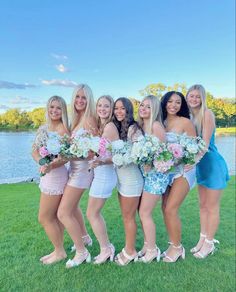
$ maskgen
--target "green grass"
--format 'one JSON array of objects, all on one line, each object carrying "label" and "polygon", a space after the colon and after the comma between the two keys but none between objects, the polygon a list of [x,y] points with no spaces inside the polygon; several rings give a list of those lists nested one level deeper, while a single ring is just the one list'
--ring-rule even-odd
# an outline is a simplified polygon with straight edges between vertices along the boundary
[{"label": "green grass", "polygon": [[[99,266],[95,266],[91,264],[85,264],[70,270],[65,269],[65,261],[51,266],[43,266],[39,261],[39,257],[49,252],[52,248],[42,228],[37,221],[37,217],[39,198],[38,186],[33,183],[28,183],[5,185],[0,185],[0,220],[1,224],[0,235],[0,291],[116,291],[211,291],[235,291],[235,175],[230,181],[228,186],[224,193],[221,204],[221,222],[216,238],[220,240],[219,250],[213,255],[204,260],[197,260],[189,253],[189,249],[197,242],[199,231],[199,220],[196,188],[190,192],[181,209],[181,214],[183,229],[183,243],[187,251],[187,257],[185,261],[179,261],[174,264],[158,263],[154,262],[148,265],[141,263],[131,264],[125,267],[120,267],[113,263],[109,263]],[[117,250],[120,251],[124,243],[124,234],[120,210],[115,191],[112,198],[108,200],[104,210],[104,216],[106,220],[110,237]],[[155,209],[155,220],[157,224],[157,242],[162,251],[167,247],[167,236],[161,215],[160,206]],[[94,244],[90,251],[94,257],[98,252],[98,245],[94,237],[88,222],[86,222],[89,232],[93,236]],[[137,249],[142,247],[142,233],[139,225],[137,240]],[[69,250],[71,242],[66,233],[65,240],[65,246],[71,258]],[[87,192],[83,197],[81,207],[85,211],[88,196]]]},{"label": "green grass", "polygon": [[219,135],[235,135],[236,133],[236,127],[229,127],[225,128],[217,128],[216,130],[216,134]]}]

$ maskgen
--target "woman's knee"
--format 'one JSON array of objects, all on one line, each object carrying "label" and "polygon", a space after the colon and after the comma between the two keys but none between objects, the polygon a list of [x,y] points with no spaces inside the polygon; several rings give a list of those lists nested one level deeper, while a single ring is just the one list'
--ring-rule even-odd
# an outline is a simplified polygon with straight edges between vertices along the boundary
[{"label": "woman's knee", "polygon": [[52,221],[55,219],[56,215],[48,214],[44,212],[39,212],[38,217],[38,222],[43,226]]},{"label": "woman's knee", "polygon": [[144,222],[151,219],[152,218],[151,214],[152,215],[150,211],[148,210],[144,210],[140,209],[139,211],[139,215],[141,222]]},{"label": "woman's knee", "polygon": [[95,210],[92,208],[88,208],[86,212],[86,217],[88,218],[89,222],[94,221],[98,216],[99,218],[99,210]]},{"label": "woman's knee", "polygon": [[59,208],[57,212],[57,217],[59,220],[60,221],[63,223],[64,222],[67,217],[68,219],[69,214],[67,209],[60,207]]},{"label": "woman's knee", "polygon": [[163,212],[165,217],[174,217],[178,215],[178,208],[171,206],[166,205],[164,209],[163,207]]}]

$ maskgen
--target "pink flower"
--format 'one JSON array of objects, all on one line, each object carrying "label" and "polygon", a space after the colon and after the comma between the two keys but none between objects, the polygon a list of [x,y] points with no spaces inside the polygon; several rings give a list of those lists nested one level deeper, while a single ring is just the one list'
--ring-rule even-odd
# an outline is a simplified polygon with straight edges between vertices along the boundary
[{"label": "pink flower", "polygon": [[47,157],[45,156],[49,155],[49,153],[46,147],[44,146],[39,149],[39,153],[42,158]]},{"label": "pink flower", "polygon": [[110,152],[108,149],[109,141],[103,137],[102,137],[99,142],[99,148],[98,152],[99,156],[104,157],[105,157],[109,156]]},{"label": "pink flower", "polygon": [[153,162],[154,166],[158,172],[164,173],[169,170],[170,170],[173,165],[174,165],[174,161],[170,160],[166,161],[155,161]]},{"label": "pink flower", "polygon": [[172,143],[168,145],[168,150],[172,152],[174,157],[174,158],[178,159],[183,157],[183,149],[181,145],[176,143]]}]

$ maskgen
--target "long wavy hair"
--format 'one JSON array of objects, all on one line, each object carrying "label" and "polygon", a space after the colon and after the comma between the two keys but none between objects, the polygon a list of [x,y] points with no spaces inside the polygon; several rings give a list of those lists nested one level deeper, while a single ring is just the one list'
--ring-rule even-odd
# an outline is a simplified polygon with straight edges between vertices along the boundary
[{"label": "long wavy hair", "polygon": [[177,116],[184,117],[190,119],[190,112],[186,101],[184,96],[181,92],[175,91],[169,91],[163,95],[161,99],[162,117],[163,124],[167,117],[167,112],[166,107],[168,102],[172,95],[176,94],[177,95],[181,98],[181,106],[179,111],[177,114]]},{"label": "long wavy hair", "polygon": [[65,100],[62,97],[58,96],[55,95],[55,96],[50,97],[47,103],[46,117],[46,121],[49,126],[51,124],[51,120],[49,114],[49,110],[51,105],[53,101],[57,101],[60,105],[62,112],[62,116],[61,120],[65,128],[68,130],[69,128],[68,122],[67,107]]},{"label": "long wavy hair", "polygon": [[[162,125],[162,113],[161,104],[157,97],[153,95],[149,95],[145,97],[144,97],[141,103],[145,101],[145,100],[149,100],[150,102],[150,110],[151,112],[149,121],[148,128],[147,130],[149,134],[152,134],[152,126],[155,120],[161,123]],[[140,127],[143,128],[144,123],[142,118],[141,118],[138,113],[138,118],[137,120]]]},{"label": "long wavy hair", "polygon": [[[102,135],[103,132],[105,127],[108,123],[112,121],[113,110],[114,106],[114,102],[113,98],[109,95],[102,95],[102,96],[98,98],[96,105],[96,114],[98,127],[99,135]],[[98,103],[101,99],[106,99],[110,104],[111,109],[109,117],[107,119],[103,125],[101,122],[101,120],[97,113],[97,109]]]},{"label": "long wavy hair", "polygon": [[186,96],[186,101],[191,91],[196,90],[198,91],[201,99],[201,104],[200,108],[198,112],[194,114],[190,106],[191,118],[195,126],[197,133],[197,135],[201,135],[202,133],[202,129],[204,121],[204,113],[207,108],[206,101],[206,93],[205,89],[202,85],[196,84],[195,84],[188,89]]},{"label": "long wavy hair", "polygon": [[[71,130],[73,130],[78,124],[83,125],[86,120],[91,117],[94,117],[94,119],[96,115],[95,110],[95,104],[92,91],[90,87],[86,84],[79,84],[74,90],[72,97],[71,106]],[[85,112],[82,113],[77,111],[75,107],[75,102],[78,91],[80,90],[82,89],[86,98],[87,103],[86,107]]]},{"label": "long wavy hair", "polygon": [[[128,130],[131,125],[134,125],[134,134],[139,127],[141,129],[136,121],[134,120],[133,107],[132,103],[128,98],[124,97],[120,97],[115,101],[113,111],[113,116],[112,120],[118,130],[120,139],[124,140],[125,141],[127,140]],[[115,109],[117,101],[121,101],[123,105],[126,110],[126,115],[124,120],[120,122],[120,120],[119,122],[114,114]]]}]

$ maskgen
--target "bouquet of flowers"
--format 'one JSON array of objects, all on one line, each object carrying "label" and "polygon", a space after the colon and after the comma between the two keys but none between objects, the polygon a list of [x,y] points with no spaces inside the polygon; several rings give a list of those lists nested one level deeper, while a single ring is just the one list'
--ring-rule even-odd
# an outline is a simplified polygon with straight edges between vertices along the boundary
[{"label": "bouquet of flowers", "polygon": [[136,142],[133,143],[131,154],[131,157],[134,163],[135,163],[142,166],[145,165],[152,165],[154,159],[154,155],[155,155],[159,148],[160,143],[158,138],[152,135],[146,135],[144,136],[139,136],[139,137]]},{"label": "bouquet of flowers", "polygon": [[158,149],[155,154],[153,164],[157,172],[165,173],[165,172],[173,170],[175,165],[177,161],[177,159],[175,156],[177,147],[173,147],[173,145],[167,145],[169,144],[162,142],[164,143],[160,143]]},{"label": "bouquet of flowers", "polygon": [[115,166],[117,167],[126,166],[133,162],[131,155],[132,143],[128,142],[124,142],[123,140],[116,140],[111,143],[112,147],[112,160]]},{"label": "bouquet of flowers", "polygon": [[99,141],[98,150],[97,148],[96,154],[101,157],[104,158],[111,157],[112,155],[112,146],[111,142],[106,139],[107,138],[101,137]]},{"label": "bouquet of flowers", "polygon": [[81,129],[82,130],[77,131],[75,135],[74,135],[69,139],[67,138],[62,142],[60,154],[65,157],[68,158],[74,157],[79,158],[87,158],[89,154],[90,151],[96,152],[99,147],[99,138],[97,137],[93,137],[90,133],[85,130]]},{"label": "bouquet of flowers", "polygon": [[194,164],[198,162],[201,155],[206,152],[206,145],[204,140],[200,137],[194,137],[188,136],[185,134],[181,134],[183,135],[179,135],[178,140],[179,140],[178,143],[180,144],[183,149],[183,154],[182,163],[185,164],[190,164],[190,165]]},{"label": "bouquet of flowers", "polygon": [[42,158],[39,161],[39,165],[43,165],[48,164],[56,158],[57,158],[60,152],[61,148],[60,136],[58,134],[49,132],[48,135],[48,139],[45,145],[42,145],[39,149],[39,153]]}]

